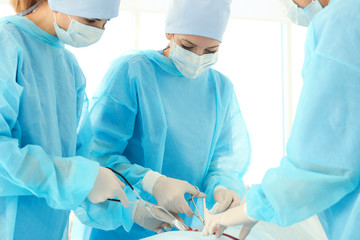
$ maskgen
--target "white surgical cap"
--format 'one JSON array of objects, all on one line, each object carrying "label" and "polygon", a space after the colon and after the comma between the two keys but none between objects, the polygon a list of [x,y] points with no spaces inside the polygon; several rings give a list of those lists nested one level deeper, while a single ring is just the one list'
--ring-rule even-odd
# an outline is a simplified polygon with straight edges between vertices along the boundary
[{"label": "white surgical cap", "polygon": [[230,16],[230,8],[231,0],[171,0],[169,10],[167,15],[165,32],[173,34],[179,34],[196,35],[215,39],[221,42]]},{"label": "white surgical cap", "polygon": [[119,8],[120,4],[120,0],[48,0],[50,8],[55,11],[56,11],[70,15],[75,16],[87,18],[108,19],[118,16]]}]

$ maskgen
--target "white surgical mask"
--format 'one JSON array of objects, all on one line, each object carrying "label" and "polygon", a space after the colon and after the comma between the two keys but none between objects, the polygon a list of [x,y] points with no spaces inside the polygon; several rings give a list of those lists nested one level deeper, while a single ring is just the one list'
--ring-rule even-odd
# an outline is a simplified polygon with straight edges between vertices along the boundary
[{"label": "white surgical mask", "polygon": [[281,0],[281,2],[283,9],[284,14],[294,23],[303,26],[309,26],[310,23],[313,19],[323,8],[318,0],[314,0],[306,7],[304,9],[297,6],[297,4],[292,0]]},{"label": "white surgical mask", "polygon": [[101,29],[83,24],[69,17],[71,21],[70,25],[67,31],[66,31],[58,26],[56,21],[55,12],[54,15],[55,20],[54,24],[55,30],[58,38],[64,43],[70,45],[74,47],[85,47],[95,43],[100,40],[105,29]]},{"label": "white surgical mask", "polygon": [[218,53],[204,54],[202,56],[198,56],[198,55],[181,47],[174,42],[173,46],[170,52],[169,56],[172,60],[179,71],[186,77],[192,79],[200,76],[201,75],[217,62],[218,57]]}]

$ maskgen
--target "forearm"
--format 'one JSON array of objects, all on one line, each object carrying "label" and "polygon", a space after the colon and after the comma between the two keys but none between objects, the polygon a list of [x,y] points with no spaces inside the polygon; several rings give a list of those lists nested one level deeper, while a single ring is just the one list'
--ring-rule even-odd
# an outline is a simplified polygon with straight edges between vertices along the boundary
[{"label": "forearm", "polygon": [[148,168],[146,168],[137,164],[132,164],[125,156],[121,155],[114,155],[110,156],[106,156],[94,158],[94,160],[98,161],[101,166],[112,168],[122,174],[131,184],[139,189],[139,193],[143,198],[147,200],[151,197],[153,184],[154,184],[160,175],[152,171]]},{"label": "forearm", "polygon": [[325,210],[333,205],[349,193],[353,191],[359,183],[359,173],[348,170],[339,172],[326,169],[322,171],[315,169],[311,170],[297,167],[285,159],[280,167],[268,171],[265,176],[261,185],[255,185],[250,188],[247,193],[247,208],[249,216],[263,221],[275,223],[281,226],[287,226],[306,219]]},{"label": "forearm", "polygon": [[[125,187],[124,190],[131,204],[128,208],[124,208],[121,203],[112,201],[106,201],[101,203],[95,204],[92,203],[87,199],[81,203],[79,207],[75,210],[75,214],[80,221],[84,224],[91,227],[97,228],[108,231],[117,229],[118,227],[122,226],[127,230],[125,231],[130,231],[134,223],[133,220],[134,205],[132,203],[137,200],[136,196],[130,187]],[[136,190],[138,191],[140,190],[135,188]]]},{"label": "forearm", "polygon": [[95,181],[98,171],[98,164],[90,160],[79,157],[64,158],[48,156],[41,147],[33,145],[29,145],[24,148],[20,149],[14,141],[7,142],[3,138],[0,144],[0,149],[7,149],[1,157],[1,168],[2,188],[0,195],[5,196],[16,194],[31,194],[41,198],[45,198],[50,207],[61,209],[72,209],[82,202],[90,191]]}]

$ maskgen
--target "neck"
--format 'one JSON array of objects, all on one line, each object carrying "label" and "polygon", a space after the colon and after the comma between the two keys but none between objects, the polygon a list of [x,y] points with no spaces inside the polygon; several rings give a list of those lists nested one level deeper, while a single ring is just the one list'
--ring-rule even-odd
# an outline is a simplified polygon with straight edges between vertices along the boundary
[{"label": "neck", "polygon": [[47,32],[52,35],[56,36],[56,34],[53,23],[54,23],[54,13],[50,8],[47,1],[43,1],[39,7],[33,12],[25,16],[26,17],[33,22],[41,29]]},{"label": "neck", "polygon": [[319,1],[323,8],[324,7],[325,7],[329,4],[330,0],[319,0]]},{"label": "neck", "polygon": [[164,50],[163,51],[164,56],[168,57],[169,58],[170,51],[170,47]]}]

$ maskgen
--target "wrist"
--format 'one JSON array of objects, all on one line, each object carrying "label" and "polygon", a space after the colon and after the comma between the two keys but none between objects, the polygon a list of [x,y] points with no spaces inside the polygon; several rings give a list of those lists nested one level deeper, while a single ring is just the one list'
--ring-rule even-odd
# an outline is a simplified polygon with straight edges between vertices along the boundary
[{"label": "wrist", "polygon": [[228,190],[227,188],[221,185],[217,185],[214,190],[213,195],[215,201],[216,201],[215,198],[216,199],[215,195],[219,193],[221,194],[221,191]]},{"label": "wrist", "polygon": [[214,190],[214,192],[218,190],[227,190],[229,189],[221,185],[217,185]]},{"label": "wrist", "polygon": [[141,200],[136,200],[135,203],[130,205],[130,210],[133,221],[135,221],[135,217],[137,209],[139,205],[139,201]]},{"label": "wrist", "polygon": [[159,179],[160,177],[165,176],[157,172],[150,170],[149,170],[144,177],[141,183],[143,190],[153,195],[153,188],[155,184]]},{"label": "wrist", "polygon": [[249,220],[254,222],[259,221],[251,217],[247,214],[247,204],[245,204],[247,203],[243,204],[243,209],[245,210],[243,210],[245,214]]}]

